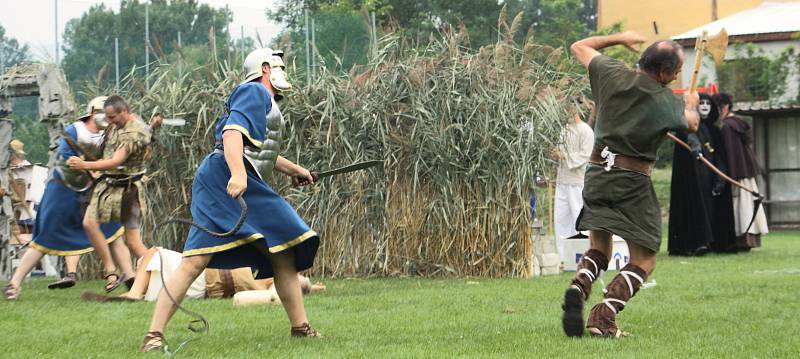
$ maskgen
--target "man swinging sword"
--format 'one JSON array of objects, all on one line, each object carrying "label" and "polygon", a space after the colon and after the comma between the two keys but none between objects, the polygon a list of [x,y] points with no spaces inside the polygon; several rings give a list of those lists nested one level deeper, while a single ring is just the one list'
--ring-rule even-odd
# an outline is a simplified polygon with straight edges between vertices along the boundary
[{"label": "man swinging sword", "polygon": [[658,147],[665,140],[667,131],[696,131],[699,124],[697,109],[699,98],[696,92],[686,95],[683,100],[675,96],[666,85],[675,80],[682,66],[684,57],[680,45],[668,40],[655,42],[643,52],[638,62],[638,70],[632,70],[621,62],[601,54],[598,50],[615,45],[623,45],[634,51],[645,39],[640,35],[630,32],[586,38],[571,45],[572,55],[588,69],[591,88],[597,108],[597,118],[595,124],[595,145],[586,174],[583,193],[584,205],[577,222],[577,229],[590,231],[590,248],[580,259],[577,272],[565,294],[563,329],[567,336],[582,336],[584,332],[583,307],[591,292],[593,282],[608,267],[612,246],[612,234],[619,235],[626,240],[631,256],[630,264],[624,266],[608,285],[604,300],[591,309],[586,326],[590,335],[617,337],[625,334],[617,327],[616,316],[636,293],[654,269],[661,240],[661,225],[660,208],[649,177],[653,167]]},{"label": "man swinging sword", "polygon": [[[233,90],[226,104],[226,113],[221,116],[216,125],[214,151],[207,156],[198,168],[192,187],[191,211],[194,222],[214,232],[225,232],[234,227],[242,211],[235,198],[241,196],[248,208],[246,219],[236,234],[224,237],[216,237],[194,227],[190,230],[179,267],[164,286],[177,301],[182,300],[189,286],[206,267],[225,269],[251,267],[258,279],[274,276],[276,289],[291,324],[291,336],[314,337],[318,334],[308,323],[297,272],[311,267],[320,242],[317,233],[310,229],[291,206],[264,181],[270,180],[273,170],[291,176],[296,184],[315,182],[315,176],[306,169],[278,155],[284,121],[275,99],[283,91],[291,88],[285,77],[281,51],[264,48],[251,52],[244,61],[245,81]],[[163,331],[177,307],[166,291],[162,291],[158,299],[148,332],[141,346],[141,351],[162,350],[164,345]],[[244,157],[244,148],[254,153],[259,165],[254,165]]]}]

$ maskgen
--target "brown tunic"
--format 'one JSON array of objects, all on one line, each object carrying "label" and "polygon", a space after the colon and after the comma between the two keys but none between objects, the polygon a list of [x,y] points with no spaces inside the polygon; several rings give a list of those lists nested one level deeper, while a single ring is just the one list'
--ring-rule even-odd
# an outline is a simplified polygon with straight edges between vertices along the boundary
[{"label": "brown tunic", "polygon": [[[104,175],[117,178],[123,178],[145,173],[145,155],[146,149],[151,139],[150,129],[143,121],[135,117],[123,127],[114,128],[111,132],[104,148],[103,159],[111,159],[118,148],[125,147],[129,156],[119,168],[105,171]],[[138,205],[143,217],[146,205],[144,189],[140,180],[130,181],[124,186],[112,185],[107,180],[100,180],[94,188],[90,204],[94,209],[99,223],[107,223],[113,221],[122,221],[122,206],[129,206]]]}]

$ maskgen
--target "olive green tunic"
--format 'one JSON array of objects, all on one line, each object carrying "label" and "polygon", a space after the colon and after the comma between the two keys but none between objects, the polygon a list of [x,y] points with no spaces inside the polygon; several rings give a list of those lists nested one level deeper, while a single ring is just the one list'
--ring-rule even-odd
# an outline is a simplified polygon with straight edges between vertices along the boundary
[{"label": "olive green tunic", "polygon": [[[595,123],[595,149],[600,150],[607,146],[611,152],[655,162],[658,147],[665,140],[667,131],[686,131],[688,127],[683,115],[684,102],[670,90],[646,75],[631,69],[621,62],[606,56],[596,56],[589,65],[590,84],[597,107],[597,119]],[[661,239],[661,218],[660,207],[649,177],[638,173],[615,168],[605,172],[603,167],[591,165],[587,168],[583,192],[584,206],[577,222],[578,230],[603,230],[618,235],[626,240],[655,251],[659,250]]]},{"label": "olive green tunic", "polygon": [[[151,135],[150,128],[136,116],[123,127],[116,127],[111,130],[103,151],[103,159],[112,158],[117,149],[123,147],[127,150],[128,156],[124,163],[119,168],[105,171],[104,175],[116,178],[122,178],[145,173],[145,155],[147,147],[151,141]],[[97,182],[92,194],[91,203],[94,208],[99,223],[106,223],[112,221],[123,221],[121,214],[123,205],[135,205],[132,200],[137,199],[143,217],[146,206],[145,199],[145,193],[141,181],[131,181],[125,186],[112,186],[104,180]],[[128,196],[137,196],[132,199]]]}]

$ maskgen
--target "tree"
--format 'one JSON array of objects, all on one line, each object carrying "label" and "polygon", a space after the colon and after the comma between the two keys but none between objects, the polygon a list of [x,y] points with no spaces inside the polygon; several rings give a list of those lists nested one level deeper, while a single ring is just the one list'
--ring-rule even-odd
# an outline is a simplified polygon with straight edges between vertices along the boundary
[{"label": "tree", "polygon": [[[80,89],[85,82],[99,78],[105,85],[113,82],[114,66],[114,38],[119,38],[120,71],[122,76],[131,71],[141,71],[145,63],[145,5],[137,0],[122,0],[119,12],[115,13],[103,4],[93,6],[79,18],[70,20],[67,24],[64,34],[64,57],[62,64],[67,78],[73,89]],[[181,46],[207,45],[212,28],[219,55],[228,49],[230,38],[227,29],[232,20],[232,14],[229,8],[215,9],[205,4],[201,5],[195,0],[151,0],[149,10],[149,31],[151,46],[151,61],[163,58],[173,53],[178,45],[178,34],[181,34]]]},{"label": "tree", "polygon": [[20,45],[16,39],[5,36],[5,28],[0,24],[0,72],[5,72],[5,69],[29,59],[30,57],[29,49],[28,45]]},{"label": "tree", "polygon": [[[284,23],[298,49],[305,47],[305,9],[317,20],[317,46],[327,63],[331,60],[324,50],[339,55],[345,68],[350,64],[366,62],[366,47],[368,36],[366,25],[358,25],[366,21],[364,15],[367,11],[375,13],[379,27],[389,28],[419,42],[426,42],[431,34],[438,34],[451,28],[459,28],[462,24],[467,29],[470,39],[468,46],[477,49],[498,40],[498,17],[504,5],[511,17],[522,11],[523,16],[517,25],[515,36],[517,40],[522,40],[531,26],[534,30],[536,43],[557,47],[565,46],[590,34],[595,27],[596,9],[595,0],[508,0],[504,1],[490,0],[340,0],[281,0],[275,10],[266,12],[269,17]],[[334,15],[338,14],[340,20],[327,24],[325,20]],[[301,51],[296,58],[304,63],[305,56]],[[358,48],[359,53],[345,53]]]}]

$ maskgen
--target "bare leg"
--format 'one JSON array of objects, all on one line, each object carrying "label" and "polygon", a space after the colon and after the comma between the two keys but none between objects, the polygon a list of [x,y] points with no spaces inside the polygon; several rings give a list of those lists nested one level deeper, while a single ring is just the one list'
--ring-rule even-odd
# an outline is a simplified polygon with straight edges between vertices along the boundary
[{"label": "bare leg", "polygon": [[134,277],[134,275],[131,257],[130,252],[121,238],[118,238],[110,244],[111,249],[111,253],[114,259],[122,273],[125,279]]},{"label": "bare leg", "polygon": [[99,257],[103,265],[105,273],[108,273],[116,271],[109,248],[104,235],[100,229],[100,226],[95,217],[94,212],[91,208],[92,204],[90,204],[90,209],[87,211],[83,221],[83,226],[89,240],[95,250],[96,255]]},{"label": "bare leg", "polygon": [[67,256],[64,258],[67,270],[67,273],[76,273],[77,271],[78,266],[80,258],[80,255],[75,255],[71,256]]},{"label": "bare leg", "polygon": [[133,285],[129,291],[121,295],[121,296],[139,300],[143,298],[147,291],[150,278],[150,272],[146,270],[149,263],[157,252],[157,248],[152,248],[147,250],[146,254],[141,258],[137,267],[135,279]]},{"label": "bare leg", "polygon": [[590,239],[590,245],[591,249],[598,250],[606,255],[610,261],[610,256],[612,252],[612,234],[608,232],[601,230],[591,230],[589,235]]},{"label": "bare leg", "polygon": [[283,306],[289,318],[292,327],[297,327],[308,322],[304,306],[302,292],[299,278],[295,267],[294,254],[293,250],[287,250],[269,255],[272,263],[274,271],[275,287],[281,300]]},{"label": "bare leg", "polygon": [[656,264],[656,253],[649,249],[629,242],[627,242],[631,256],[630,260],[630,264],[637,266],[645,270],[648,276],[654,271]]},{"label": "bare leg", "polygon": [[[213,255],[198,255],[183,258],[179,266],[165,284],[165,289],[180,303],[183,299],[187,291],[191,284],[201,273],[205,269]],[[163,333],[167,323],[174,314],[177,308],[169,297],[167,296],[166,291],[162,291],[159,296],[154,311],[149,330]]]},{"label": "bare leg", "polygon": [[141,258],[145,256],[147,252],[147,248],[143,243],[141,239],[140,232],[140,228],[127,228],[126,226],[124,234],[125,238],[125,243],[133,254],[137,257]]},{"label": "bare leg", "polygon": [[44,253],[33,247],[29,247],[25,252],[22,257],[19,265],[16,269],[10,281],[11,285],[16,288],[20,288],[23,280],[33,269],[36,265],[43,257]]}]

